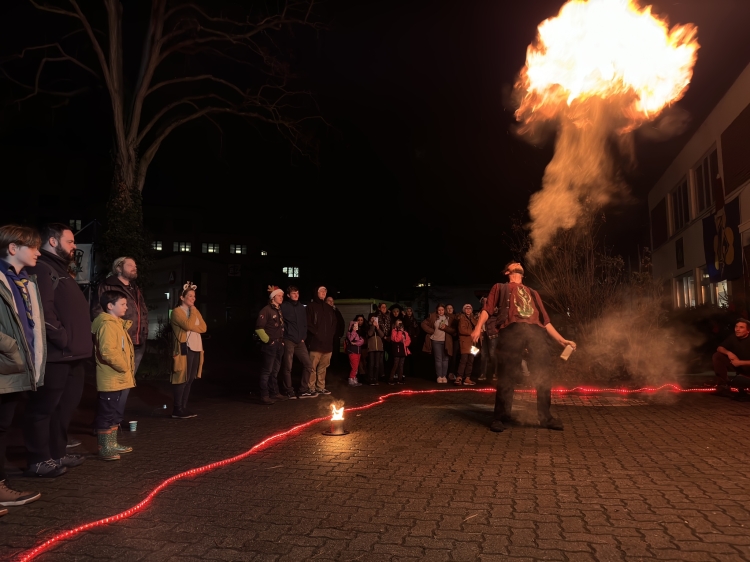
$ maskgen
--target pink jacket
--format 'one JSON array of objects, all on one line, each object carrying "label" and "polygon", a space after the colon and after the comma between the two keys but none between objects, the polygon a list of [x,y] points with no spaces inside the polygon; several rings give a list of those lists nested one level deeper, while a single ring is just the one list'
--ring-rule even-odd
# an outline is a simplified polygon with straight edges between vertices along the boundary
[{"label": "pink jacket", "polygon": [[[395,356],[406,356],[410,355],[410,351],[408,347],[411,343],[411,339],[409,335],[406,331],[399,331],[394,328],[391,332],[391,341],[394,345],[394,349],[393,351]],[[404,354],[397,353],[395,348],[399,348],[403,345]]]}]

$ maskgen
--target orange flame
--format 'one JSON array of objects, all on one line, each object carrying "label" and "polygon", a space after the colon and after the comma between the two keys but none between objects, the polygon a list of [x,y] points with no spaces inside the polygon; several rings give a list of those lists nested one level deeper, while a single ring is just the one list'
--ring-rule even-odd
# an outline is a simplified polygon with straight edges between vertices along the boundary
[{"label": "orange flame", "polygon": [[332,404],[331,407],[332,410],[332,414],[331,421],[342,420],[344,419],[344,406],[339,407],[341,408],[336,408],[336,406]]},{"label": "orange flame", "polygon": [[526,65],[522,70],[515,86],[518,105],[516,117],[521,124],[518,132],[533,137],[538,125],[554,120],[559,129],[554,157],[545,171],[543,190],[533,195],[530,204],[532,246],[527,257],[532,263],[560,229],[572,229],[584,213],[586,205],[596,209],[607,203],[621,188],[613,162],[606,149],[611,136],[619,135],[618,145],[627,152],[629,139],[623,136],[656,117],[668,106],[681,98],[689,86],[699,46],[696,38],[697,28],[690,24],[669,28],[666,22],[652,15],[650,7],[640,8],[635,0],[568,0],[557,16],[540,23],[536,42],[528,47]]}]

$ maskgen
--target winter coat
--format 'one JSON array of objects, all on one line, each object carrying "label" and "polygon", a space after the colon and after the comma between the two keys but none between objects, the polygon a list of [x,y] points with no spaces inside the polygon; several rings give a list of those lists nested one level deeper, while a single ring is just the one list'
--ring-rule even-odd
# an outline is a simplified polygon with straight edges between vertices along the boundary
[{"label": "winter coat", "polygon": [[404,329],[409,335],[413,343],[419,335],[420,328],[420,324],[415,316],[403,315],[403,321]]},{"label": "winter coat", "polygon": [[[197,308],[193,306],[189,318],[182,308],[178,306],[172,310],[170,320],[173,333],[173,345],[172,349],[173,361],[173,371],[171,377],[172,384],[179,384],[187,382],[187,355],[181,355],[180,344],[187,342],[187,335],[189,331],[199,334],[205,333],[208,330],[206,324]],[[204,359],[204,351],[200,352],[199,364],[196,378],[201,378]]]},{"label": "winter coat", "polygon": [[123,319],[128,320],[132,322],[129,332],[134,345],[139,346],[145,344],[148,337],[148,308],[142,293],[137,286],[131,284],[132,290],[127,288],[116,275],[112,275],[99,285],[96,299],[92,302],[91,315],[92,320],[98,316],[103,311],[99,302],[101,295],[106,291],[114,291],[122,294],[127,300],[128,309]]},{"label": "winter coat", "polygon": [[393,324],[393,319],[389,310],[386,314],[376,313],[376,315],[378,318],[379,326],[384,334],[384,339],[387,339],[390,335]]},{"label": "winter coat", "polygon": [[296,344],[306,340],[308,331],[306,307],[299,301],[285,300],[281,306],[281,312],[284,319],[285,331],[284,338],[289,340]]},{"label": "winter coat", "polygon": [[47,350],[43,308],[36,277],[30,274],[27,287],[32,303],[32,314],[35,342],[33,354],[27,341],[17,308],[16,302],[10,287],[10,282],[4,274],[0,272],[0,395],[36,389],[43,385]]},{"label": "winter coat", "polygon": [[325,353],[331,353],[333,350],[333,343],[337,328],[337,320],[335,312],[333,308],[322,300],[316,294],[312,301],[306,308],[307,315],[308,333],[307,343],[310,351]]},{"label": "winter coat", "polygon": [[391,352],[394,357],[406,357],[411,354],[408,348],[411,343],[411,339],[408,333],[403,330],[399,331],[394,328],[391,332]]},{"label": "winter coat", "polygon": [[52,253],[42,249],[40,257],[35,268],[26,268],[27,272],[36,274],[43,308],[47,343],[47,363],[68,362],[91,357],[93,353],[93,344],[91,334],[91,322],[87,300],[77,283],[70,275],[65,261]]},{"label": "winter coat", "polygon": [[367,342],[367,346],[368,352],[379,351],[384,351],[384,344],[383,342],[384,332],[379,325],[370,324],[368,327],[367,334],[368,338]]},{"label": "winter coat", "polygon": [[467,354],[471,353],[471,347],[475,345],[472,341],[471,334],[476,326],[477,320],[474,316],[470,317],[463,313],[462,313],[458,321],[458,329],[460,352],[462,354]]},{"label": "winter coat", "polygon": [[[424,320],[421,325],[421,329],[428,335],[425,339],[423,347],[423,351],[427,353],[432,353],[432,341],[429,335],[435,334],[435,329],[434,325],[438,318],[437,313],[432,313],[429,317]],[[449,356],[453,356],[454,352],[453,337],[456,331],[451,322],[451,318],[447,316],[448,320],[448,324],[444,330],[446,332],[445,341],[445,348],[446,352]]]},{"label": "winter coat", "polygon": [[343,316],[335,305],[333,307],[334,313],[336,317],[336,328],[332,344],[334,352],[339,352],[340,345],[341,343],[341,339],[344,335],[346,325]]},{"label": "winter coat", "polygon": [[358,321],[351,321],[346,335],[347,343],[347,353],[357,354],[361,354],[362,348],[366,342],[365,340],[359,332]]},{"label": "winter coat", "polygon": [[91,327],[91,332],[94,336],[95,344],[96,376],[97,388],[98,392],[114,392],[135,387],[135,356],[133,344],[129,331],[132,321],[119,318],[107,313],[100,313],[94,320]]}]

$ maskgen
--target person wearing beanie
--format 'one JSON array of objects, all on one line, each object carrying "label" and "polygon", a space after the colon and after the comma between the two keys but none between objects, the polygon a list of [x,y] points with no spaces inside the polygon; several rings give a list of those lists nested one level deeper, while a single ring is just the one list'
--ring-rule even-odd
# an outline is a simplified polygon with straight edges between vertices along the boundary
[{"label": "person wearing beanie", "polygon": [[326,388],[326,372],[329,365],[333,349],[333,342],[337,327],[337,320],[334,308],[325,302],[327,291],[326,287],[318,286],[311,303],[307,306],[308,344],[313,369],[310,376],[309,388],[319,394],[331,394]]},{"label": "person wearing beanie", "polygon": [[282,290],[275,286],[269,286],[269,303],[260,312],[256,324],[255,332],[262,342],[262,354],[263,360],[260,375],[260,384],[261,404],[270,405],[277,401],[289,399],[287,395],[280,394],[278,384],[278,377],[284,352],[284,334],[285,330],[283,316],[281,310],[284,294]]}]

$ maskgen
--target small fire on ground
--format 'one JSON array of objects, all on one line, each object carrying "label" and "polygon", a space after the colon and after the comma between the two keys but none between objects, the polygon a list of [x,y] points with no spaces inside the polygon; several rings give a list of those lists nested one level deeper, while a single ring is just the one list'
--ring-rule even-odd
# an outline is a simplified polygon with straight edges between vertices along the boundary
[{"label": "small fire on ground", "polygon": [[331,406],[332,414],[331,421],[343,420],[344,418],[344,405],[339,408],[337,408],[333,403]]}]

